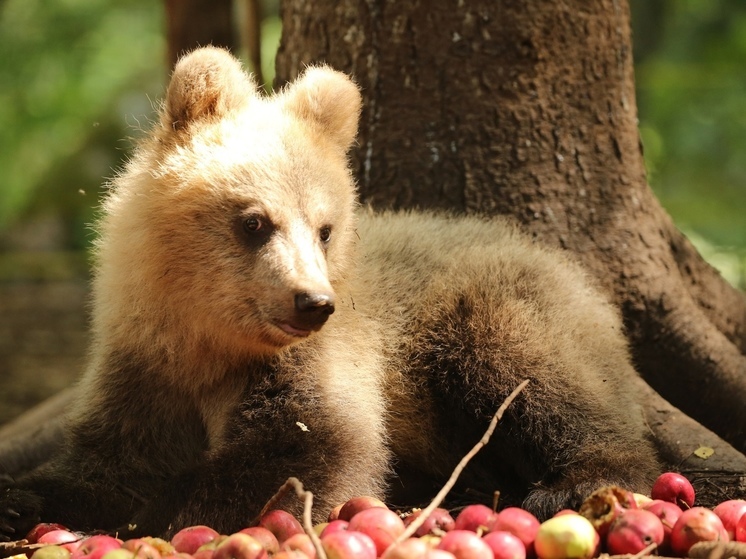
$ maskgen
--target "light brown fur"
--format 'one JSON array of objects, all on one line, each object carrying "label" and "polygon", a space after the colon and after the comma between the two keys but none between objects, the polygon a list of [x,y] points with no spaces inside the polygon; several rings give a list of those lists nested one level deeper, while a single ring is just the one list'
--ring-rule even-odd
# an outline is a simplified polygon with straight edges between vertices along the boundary
[{"label": "light brown fur", "polygon": [[[597,292],[582,270],[556,251],[542,249],[502,221],[418,213],[378,214],[356,208],[355,188],[345,157],[355,135],[361,99],[354,83],[328,68],[310,68],[282,93],[264,99],[230,54],[207,47],[184,58],[175,69],[158,125],[114,183],[100,220],[94,295],[94,347],[64,454],[22,480],[0,502],[0,521],[18,529],[40,517],[80,528],[115,529],[134,522],[138,531],[167,533],[189,524],[206,523],[228,532],[246,524],[288,475],[298,476],[317,496],[317,516],[355,494],[413,500],[419,498],[407,478],[440,485],[463,453],[479,438],[494,411],[523,378],[532,381],[508,412],[493,440],[464,475],[461,486],[488,495],[495,490],[543,515],[572,504],[600,483],[618,482],[640,491],[658,468],[633,396],[626,393],[624,377],[633,373],[617,313]],[[3,504],[21,509],[21,519],[2,518]],[[298,294],[316,296],[309,311]]]}]

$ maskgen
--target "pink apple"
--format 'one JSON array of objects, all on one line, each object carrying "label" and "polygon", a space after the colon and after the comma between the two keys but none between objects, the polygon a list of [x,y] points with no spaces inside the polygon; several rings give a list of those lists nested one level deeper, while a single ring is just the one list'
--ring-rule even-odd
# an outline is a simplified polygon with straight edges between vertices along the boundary
[{"label": "pink apple", "polygon": [[297,519],[291,514],[283,510],[276,509],[267,512],[259,519],[259,526],[267,529],[274,534],[280,544],[286,539],[295,534],[304,533],[303,527]]},{"label": "pink apple", "polygon": [[[71,559],[101,559],[108,551],[122,547],[122,541],[114,537],[106,535],[95,535],[81,541],[80,545],[71,553]],[[158,557],[153,559],[160,559],[160,553]]]},{"label": "pink apple", "polygon": [[451,530],[442,537],[437,549],[443,550],[452,553],[456,559],[493,559],[493,552],[489,545],[483,541],[483,539],[473,532],[468,530]]},{"label": "pink apple", "polygon": [[213,559],[267,559],[268,556],[266,551],[260,542],[247,534],[239,533],[234,533],[218,544],[212,555]]},{"label": "pink apple", "polygon": [[664,542],[664,528],[658,516],[648,510],[640,509],[629,509],[619,516],[610,526],[606,537],[606,548],[610,555],[637,554],[655,542],[656,549]]},{"label": "pink apple", "polygon": [[72,553],[76,549],[81,545],[83,537],[81,534],[75,533],[68,530],[56,529],[58,530],[51,530],[43,534],[38,538],[37,543],[52,544],[58,545],[66,549]]},{"label": "pink apple", "polygon": [[389,508],[380,500],[371,496],[360,496],[352,498],[343,504],[340,508],[337,517],[339,519],[348,521],[358,513],[365,509],[378,507],[379,508]]},{"label": "pink apple", "polygon": [[323,548],[327,555],[328,559],[375,559],[377,555],[375,544],[371,538],[365,534],[348,530],[346,531],[337,531],[323,537],[321,541]]},{"label": "pink apple", "polygon": [[539,559],[589,559],[595,555],[599,545],[599,535],[589,520],[580,514],[576,515],[567,514],[550,518],[540,525],[534,542],[535,552]]},{"label": "pink apple", "polygon": [[680,474],[673,472],[667,472],[660,475],[653,484],[651,491],[651,496],[653,500],[658,499],[675,503],[683,509],[694,507],[695,497],[695,492],[693,487],[687,478]]},{"label": "pink apple", "polygon": [[712,510],[702,507],[693,507],[682,512],[671,532],[671,548],[676,556],[685,557],[692,545],[701,541],[728,541],[728,534],[718,516]]},{"label": "pink apple", "polygon": [[339,520],[333,520],[328,523],[326,527],[321,531],[320,538],[328,534],[338,531],[344,531],[348,529],[349,525],[349,521]]},{"label": "pink apple", "polygon": [[497,531],[508,531],[520,539],[523,543],[526,549],[527,556],[531,557],[534,553],[534,542],[540,523],[534,515],[525,510],[515,507],[510,507],[503,510],[496,515],[488,527],[488,532]]},{"label": "pink apple", "polygon": [[399,543],[394,545],[387,549],[383,556],[383,559],[425,559],[425,557],[431,549],[426,542],[419,538],[409,538]]},{"label": "pink apple", "polygon": [[261,543],[264,548],[269,554],[273,554],[280,550],[280,546],[278,540],[272,532],[266,528],[261,526],[255,526],[241,529],[238,533],[244,533],[254,538]]},{"label": "pink apple", "polygon": [[[455,528],[455,522],[453,518],[447,510],[442,508],[435,508],[423,523],[416,531],[414,535],[418,537],[431,533],[447,532]],[[419,508],[403,519],[404,525],[408,526],[422,515],[423,510]]]},{"label": "pink apple", "polygon": [[735,534],[737,525],[739,520],[746,512],[746,500],[736,499],[723,501],[712,510],[721,520],[732,542],[736,540]]},{"label": "pink apple", "polygon": [[480,504],[475,504],[464,507],[455,519],[454,529],[469,530],[476,532],[481,526],[483,531],[486,531],[488,526],[492,523],[497,515],[497,513],[487,506]]},{"label": "pink apple", "polygon": [[316,559],[316,550],[310,537],[305,533],[302,534],[295,534],[286,539],[281,545],[281,550],[288,551],[300,551],[310,559]]},{"label": "pink apple", "polygon": [[218,532],[208,526],[202,525],[195,525],[183,529],[177,532],[172,538],[171,543],[176,551],[190,554],[194,554],[201,546],[214,540],[219,536]]},{"label": "pink apple", "polygon": [[55,530],[60,530],[69,531],[66,527],[60,524],[54,523],[40,523],[33,527],[25,537],[29,544],[34,544],[38,542],[39,537],[48,532]]},{"label": "pink apple", "polygon": [[485,535],[482,539],[491,549],[495,559],[526,559],[526,549],[522,541],[512,533],[505,531],[494,531]]},{"label": "pink apple", "polygon": [[381,556],[384,552],[404,531],[405,527],[403,522],[399,516],[388,508],[374,507],[360,511],[350,519],[348,531],[356,531],[367,535],[372,539],[376,547],[377,556]]}]

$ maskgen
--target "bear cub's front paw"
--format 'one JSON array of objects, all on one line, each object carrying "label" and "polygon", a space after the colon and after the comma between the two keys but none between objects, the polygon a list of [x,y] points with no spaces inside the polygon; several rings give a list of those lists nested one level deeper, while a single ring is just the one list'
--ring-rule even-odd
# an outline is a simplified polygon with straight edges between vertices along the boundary
[{"label": "bear cub's front paw", "polygon": [[11,480],[6,479],[3,475],[0,484],[0,542],[5,542],[23,539],[30,530],[40,522],[40,513],[42,506],[42,499],[34,493],[13,487]]}]

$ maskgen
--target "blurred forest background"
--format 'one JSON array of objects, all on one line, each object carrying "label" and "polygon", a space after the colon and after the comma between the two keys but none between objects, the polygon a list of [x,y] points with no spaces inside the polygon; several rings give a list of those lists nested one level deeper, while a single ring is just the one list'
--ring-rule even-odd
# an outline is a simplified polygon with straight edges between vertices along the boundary
[{"label": "blurred forest background", "polygon": [[[152,0],[56,0],[0,0],[0,393],[0,424],[39,400],[68,385],[83,368],[88,337],[86,308],[88,269],[87,251],[95,235],[90,227],[100,195],[151,120],[168,77],[164,3]],[[742,0],[631,0],[638,108],[649,181],[666,209],[704,255],[732,284],[746,290],[746,3]],[[269,88],[274,74],[274,54],[281,34],[277,0],[262,1],[262,75]],[[246,9],[243,0],[235,0],[235,10]]]}]

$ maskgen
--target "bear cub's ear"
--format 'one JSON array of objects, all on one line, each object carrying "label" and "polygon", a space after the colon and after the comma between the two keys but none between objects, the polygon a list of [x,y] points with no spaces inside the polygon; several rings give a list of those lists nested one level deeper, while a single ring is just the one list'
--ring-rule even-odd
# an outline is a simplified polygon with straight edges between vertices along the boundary
[{"label": "bear cub's ear", "polygon": [[358,129],[358,120],[362,102],[361,94],[356,84],[346,75],[325,66],[308,67],[282,94],[285,107],[300,117],[318,126],[323,134],[332,139],[342,150],[347,151],[354,140]]},{"label": "bear cub's ear", "polygon": [[167,92],[165,104],[161,119],[164,129],[177,131],[187,129],[192,123],[207,119],[219,119],[234,110],[242,108],[251,99],[258,96],[256,85],[243,70],[239,61],[225,49],[213,47],[204,47],[195,50],[181,58],[175,66]]}]

